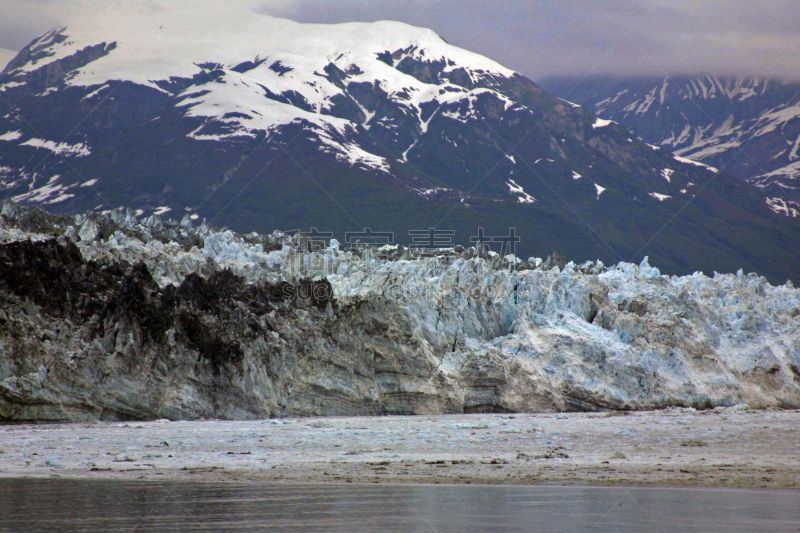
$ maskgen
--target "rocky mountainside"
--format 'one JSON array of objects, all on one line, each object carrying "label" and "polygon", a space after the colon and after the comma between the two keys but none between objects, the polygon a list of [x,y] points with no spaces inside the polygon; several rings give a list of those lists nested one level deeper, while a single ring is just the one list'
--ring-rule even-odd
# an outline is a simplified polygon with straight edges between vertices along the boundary
[{"label": "rocky mountainside", "polygon": [[395,243],[411,243],[410,231],[434,228],[455,231],[453,242],[469,243],[481,226],[490,235],[506,235],[512,226],[522,239],[518,249],[524,255],[544,254],[558,248],[577,260],[638,261],[647,254],[669,273],[757,270],[776,283],[800,278],[793,251],[800,247],[800,230],[775,215],[755,188],[637,141],[625,128],[600,120],[585,110],[547,94],[532,81],[484,57],[453,47],[429,30],[394,23],[310,25],[269,17],[226,4],[225,9],[211,6],[180,24],[116,10],[102,10],[41,36],[25,47],[0,75],[0,194],[19,202],[42,205],[58,213],[101,212],[125,205],[140,214],[191,215],[244,232],[318,228],[344,241],[344,232],[368,229],[393,233]]},{"label": "rocky mountainside", "polygon": [[790,217],[800,217],[800,83],[768,78],[699,76],[634,79],[616,78],[592,78],[579,83],[578,79],[565,78],[546,80],[542,84],[555,94],[566,95],[606,119],[615,121],[630,128],[642,139],[683,156],[721,168],[749,181],[762,190],[774,212]]},{"label": "rocky mountainside", "polygon": [[756,274],[667,277],[648,264],[571,263],[556,253],[547,260],[504,257],[478,249],[446,248],[422,257],[400,246],[345,250],[334,239],[315,251],[304,234],[240,235],[193,223],[188,215],[179,223],[117,210],[107,215],[61,217],[6,202],[0,213],[0,419],[7,421],[39,420],[66,421],[145,419],[254,418],[283,416],[622,410],[685,406],[799,407],[800,398],[800,291],[790,284],[775,287]]}]

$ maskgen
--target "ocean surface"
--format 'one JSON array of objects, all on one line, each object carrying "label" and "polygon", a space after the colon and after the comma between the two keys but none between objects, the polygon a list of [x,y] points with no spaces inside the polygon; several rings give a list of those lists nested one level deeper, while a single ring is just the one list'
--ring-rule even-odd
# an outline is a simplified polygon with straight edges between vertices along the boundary
[{"label": "ocean surface", "polygon": [[538,486],[349,485],[218,484],[0,479],[0,532],[55,531],[86,532],[157,531],[398,532],[756,532],[800,532],[800,491],[669,488],[622,488]]}]

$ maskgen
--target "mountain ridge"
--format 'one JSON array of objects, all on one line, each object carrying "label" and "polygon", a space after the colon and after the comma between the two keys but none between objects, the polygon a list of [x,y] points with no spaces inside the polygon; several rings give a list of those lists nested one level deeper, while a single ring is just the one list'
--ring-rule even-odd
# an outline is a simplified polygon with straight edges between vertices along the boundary
[{"label": "mountain ridge", "polygon": [[569,78],[546,80],[542,83],[555,93],[571,92],[571,97],[606,119],[614,120],[630,128],[644,140],[687,157],[721,167],[761,189],[776,212],[796,217],[800,215],[800,83],[786,79],[750,77],[705,76],[671,76],[659,78],[627,78],[601,77],[591,78],[580,84]]},{"label": "mountain ridge", "polygon": [[[800,230],[785,226],[753,187],[637,141],[626,128],[597,120],[593,114],[549,94],[532,81],[488,59],[451,46],[429,30],[388,23],[323,26],[305,25],[255,14],[223,13],[216,19],[217,33],[189,25],[168,39],[151,21],[139,17],[115,37],[120,22],[108,23],[104,18],[48,32],[28,45],[0,76],[0,92],[12,106],[0,120],[0,194],[17,201],[42,204],[63,214],[128,206],[141,213],[204,218],[243,231],[318,227],[343,239],[344,232],[368,229],[392,232],[399,243],[411,244],[410,232],[436,227],[454,231],[454,242],[469,243],[480,227],[497,237],[516,227],[524,237],[519,252],[530,256],[558,249],[579,260],[599,257],[610,262],[649,255],[669,272],[759,270],[776,282],[800,278],[790,251],[800,240]],[[271,30],[267,49],[250,37],[255,26]],[[386,28],[410,32],[395,39]]]}]

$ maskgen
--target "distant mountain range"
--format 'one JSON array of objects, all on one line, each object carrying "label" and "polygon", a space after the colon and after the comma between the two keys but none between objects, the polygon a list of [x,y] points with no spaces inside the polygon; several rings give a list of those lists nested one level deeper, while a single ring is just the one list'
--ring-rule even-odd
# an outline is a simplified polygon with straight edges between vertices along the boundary
[{"label": "distant mountain range", "polygon": [[800,217],[800,83],[768,78],[698,76],[692,77],[635,78],[592,78],[588,79],[564,78],[545,80],[542,84],[556,95],[565,95],[606,119],[613,120],[630,128],[644,140],[681,155],[718,167],[750,182],[761,189],[775,211],[790,217]]},{"label": "distant mountain range", "polygon": [[63,214],[128,206],[143,215],[200,218],[244,232],[318,228],[345,239],[345,233],[364,230],[394,232],[396,242],[412,243],[412,230],[454,230],[453,243],[468,243],[481,227],[488,236],[506,236],[512,226],[522,239],[516,251],[520,256],[545,255],[557,249],[573,260],[637,261],[646,255],[665,272],[756,270],[779,282],[800,277],[795,251],[800,247],[800,226],[775,214],[757,189],[728,174],[640,142],[624,127],[602,120],[583,108],[550,95],[527,78],[487,58],[450,45],[430,30],[389,22],[324,25],[300,24],[234,8],[209,8],[199,25],[193,21],[170,33],[145,18],[116,12],[48,32],[27,45],[0,74],[0,198],[39,204]]}]

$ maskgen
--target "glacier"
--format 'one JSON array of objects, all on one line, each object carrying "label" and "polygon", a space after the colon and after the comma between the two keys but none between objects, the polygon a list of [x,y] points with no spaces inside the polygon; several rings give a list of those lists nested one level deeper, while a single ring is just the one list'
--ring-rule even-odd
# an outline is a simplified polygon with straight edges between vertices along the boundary
[{"label": "glacier", "polygon": [[[292,416],[625,410],[746,405],[752,408],[800,408],[800,291],[789,282],[777,287],[755,273],[665,276],[646,259],[639,264],[571,263],[556,254],[546,259],[505,256],[472,247],[425,250],[388,246],[378,249],[345,249],[335,240],[318,244],[303,234],[242,235],[185,218],[179,222],[118,209],[109,213],[60,217],[6,202],[0,216],[0,336],[0,420],[46,420],[248,418]],[[13,283],[20,269],[26,269],[26,282]],[[37,269],[56,281],[39,281]],[[54,298],[62,286],[66,303]]]}]

